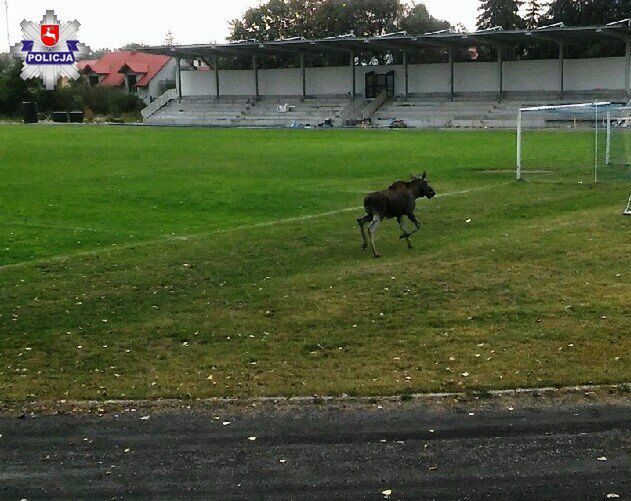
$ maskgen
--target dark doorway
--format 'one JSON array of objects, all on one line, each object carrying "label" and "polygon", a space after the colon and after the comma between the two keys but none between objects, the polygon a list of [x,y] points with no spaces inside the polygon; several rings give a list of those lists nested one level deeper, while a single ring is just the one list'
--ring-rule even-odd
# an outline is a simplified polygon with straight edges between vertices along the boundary
[{"label": "dark doorway", "polygon": [[377,74],[373,71],[372,71],[365,74],[365,96],[369,99],[373,99],[380,95],[382,91],[386,91],[388,97],[393,97],[395,93],[395,72],[391,71],[384,74]]}]

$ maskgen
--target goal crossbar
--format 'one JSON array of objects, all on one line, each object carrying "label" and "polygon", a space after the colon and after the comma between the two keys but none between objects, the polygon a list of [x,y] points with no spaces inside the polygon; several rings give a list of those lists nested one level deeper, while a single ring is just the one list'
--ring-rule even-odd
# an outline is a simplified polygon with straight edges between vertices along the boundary
[{"label": "goal crossbar", "polygon": [[529,107],[521,108],[520,112],[552,111],[559,110],[559,111],[571,109],[577,110],[582,108],[586,109],[599,108],[607,106],[616,106],[616,108],[622,105],[611,102],[595,102],[593,103],[583,103],[577,104],[540,106],[536,107]]}]

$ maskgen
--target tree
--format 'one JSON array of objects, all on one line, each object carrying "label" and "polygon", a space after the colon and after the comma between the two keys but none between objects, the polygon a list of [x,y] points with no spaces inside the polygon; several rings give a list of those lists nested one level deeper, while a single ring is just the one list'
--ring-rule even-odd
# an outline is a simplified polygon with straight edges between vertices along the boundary
[{"label": "tree", "polygon": [[539,0],[528,0],[527,7],[525,19],[525,25],[527,29],[534,29],[539,26],[539,22],[541,17],[543,13],[543,3]]},{"label": "tree", "polygon": [[111,52],[112,52],[112,50],[108,48],[102,48],[94,50],[88,55],[82,59],[96,60]]},{"label": "tree", "polygon": [[398,29],[398,23],[405,9],[400,0],[347,0],[343,2],[336,0],[270,0],[265,3],[247,10],[241,19],[236,19],[231,22],[231,32],[230,39],[237,40],[256,39],[262,41],[268,41],[301,36],[308,38],[321,38],[346,34],[353,32],[358,36],[370,36],[381,35]]},{"label": "tree", "polygon": [[478,29],[483,30],[499,26],[505,29],[516,29],[524,27],[524,22],[519,14],[519,10],[523,2],[520,0],[482,0],[480,7],[480,13],[477,20]]},{"label": "tree", "polygon": [[581,4],[584,0],[552,0],[545,15],[545,23],[549,24],[562,22],[570,26],[577,26],[581,24],[581,12],[582,8]]},{"label": "tree", "polygon": [[[631,0],[552,0],[547,11],[539,24],[549,24],[562,22],[568,26],[588,26],[603,25],[630,17],[631,9]],[[624,55],[624,42],[612,38],[600,40],[594,43],[586,43],[579,46],[571,47],[570,55],[574,57],[615,56]]]},{"label": "tree", "polygon": [[139,43],[131,42],[133,43],[128,43],[122,46],[119,50],[124,51],[138,51],[144,48],[152,47],[150,45]]},{"label": "tree", "polygon": [[[236,19],[231,22],[231,40],[243,40],[254,39],[262,41],[278,40],[282,38],[299,37],[314,39],[338,36],[352,33],[359,37],[375,36],[405,30],[412,34],[418,34],[450,28],[450,24],[446,21],[439,20],[431,16],[424,5],[414,3],[410,5],[400,0],[269,0],[261,5],[247,10],[241,19]],[[346,55],[328,55],[325,59],[317,56],[309,56],[313,60],[319,60],[320,64],[345,64]],[[289,60],[287,56],[277,55],[266,59],[285,62]],[[380,61],[392,60],[392,57],[377,56]],[[374,54],[366,54],[364,60],[372,59]],[[245,67],[250,63],[243,61],[240,66]]]},{"label": "tree", "polygon": [[450,24],[446,21],[439,20],[430,15],[426,7],[422,4],[407,5],[400,0],[347,0],[343,2],[338,0],[268,0],[267,2],[247,10],[241,19],[236,19],[231,22],[231,40],[241,40],[254,39],[262,41],[268,41],[301,36],[314,39],[353,33],[357,36],[376,36],[403,30],[416,34],[450,28]]},{"label": "tree", "polygon": [[602,25],[612,22],[621,20],[629,17],[631,13],[631,0],[551,0],[547,14],[546,19],[552,22],[563,22],[567,25],[575,26]]},{"label": "tree", "polygon": [[405,10],[403,17],[400,22],[401,29],[406,31],[410,34],[419,35],[427,33],[452,28],[449,22],[435,18],[429,13],[425,5],[421,4],[414,4]]}]

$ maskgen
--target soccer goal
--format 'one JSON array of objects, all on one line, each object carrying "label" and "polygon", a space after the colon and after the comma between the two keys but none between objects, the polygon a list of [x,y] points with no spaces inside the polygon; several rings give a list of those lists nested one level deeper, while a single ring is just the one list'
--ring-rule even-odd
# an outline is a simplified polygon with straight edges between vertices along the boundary
[{"label": "soccer goal", "polygon": [[517,130],[517,153],[516,176],[518,180],[526,179],[536,181],[581,183],[631,180],[631,106],[607,102],[589,103],[523,108],[519,111]]}]

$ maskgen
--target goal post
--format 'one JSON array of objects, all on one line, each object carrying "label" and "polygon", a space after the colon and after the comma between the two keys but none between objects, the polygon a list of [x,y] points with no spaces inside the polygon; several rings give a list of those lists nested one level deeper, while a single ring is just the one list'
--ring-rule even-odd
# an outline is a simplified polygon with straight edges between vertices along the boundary
[{"label": "goal post", "polygon": [[631,106],[609,102],[594,102],[553,106],[541,106],[520,108],[517,121],[516,180],[524,179],[554,182],[597,182],[615,180],[631,180]]}]

